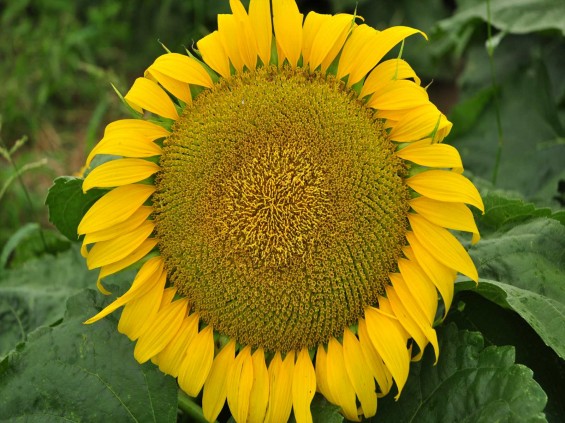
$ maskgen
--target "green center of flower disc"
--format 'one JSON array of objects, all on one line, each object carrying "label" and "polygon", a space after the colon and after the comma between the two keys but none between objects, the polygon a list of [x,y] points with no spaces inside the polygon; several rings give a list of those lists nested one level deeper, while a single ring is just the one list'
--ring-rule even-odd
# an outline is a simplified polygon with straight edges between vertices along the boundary
[{"label": "green center of flower disc", "polygon": [[298,70],[267,68],[223,80],[201,94],[188,106],[165,141],[156,184],[155,207],[157,235],[170,279],[182,294],[187,296],[202,319],[219,332],[237,340],[241,344],[278,351],[311,347],[341,335],[345,327],[356,323],[366,306],[376,304],[405,244],[409,193],[403,181],[406,170],[403,161],[396,157],[383,125],[344,84],[332,77]]}]

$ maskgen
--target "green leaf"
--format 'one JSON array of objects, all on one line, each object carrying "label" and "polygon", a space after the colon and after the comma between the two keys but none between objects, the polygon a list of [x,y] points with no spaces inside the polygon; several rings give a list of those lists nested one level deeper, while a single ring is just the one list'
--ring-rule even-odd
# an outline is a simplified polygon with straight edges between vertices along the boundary
[{"label": "green leaf", "polygon": [[[548,30],[558,30],[565,36],[565,2],[558,0],[490,0],[490,21],[493,26],[505,32],[519,34]],[[460,7],[452,17],[440,22],[440,27],[446,31],[456,31],[469,22],[478,19],[485,22],[489,19],[486,1],[463,2],[467,7]]]},{"label": "green leaf", "polygon": [[92,325],[84,325],[82,322],[99,311],[108,301],[92,290],[86,290],[69,299],[64,321],[54,328],[43,327],[34,332],[26,343],[21,345],[0,363],[0,420],[73,421],[129,421],[152,422],[176,422],[177,404],[177,385],[174,379],[163,374],[152,363],[138,364],[133,357],[133,343],[116,330],[116,317],[110,316]]},{"label": "green leaf", "polygon": [[82,191],[82,179],[68,176],[65,176],[55,179],[54,184],[49,190],[46,201],[49,211],[49,219],[63,235],[73,241],[78,240],[77,228],[83,216],[88,210],[106,191],[99,189],[95,189],[89,190],[85,195]]},{"label": "green leaf", "polygon": [[0,273],[0,325],[2,332],[0,339],[0,358],[15,347],[17,343],[25,340],[28,333],[42,325],[51,325],[62,319],[65,309],[65,302],[67,298],[85,287],[94,286],[96,279],[96,272],[88,271],[84,260],[79,253],[78,245],[56,256],[46,255],[36,259],[27,261],[17,269],[11,269]]},{"label": "green leaf", "polygon": [[428,347],[421,362],[412,364],[408,381],[398,401],[394,401],[393,396],[389,395],[380,401],[377,416],[372,421],[435,423],[442,422],[541,422],[546,420],[543,411],[548,398],[532,376],[532,371],[523,365],[515,364],[514,348],[509,346],[503,347],[490,346],[485,349],[482,335],[478,332],[458,331],[456,325],[452,324],[438,330],[441,354],[438,363],[434,367],[434,355],[432,349]]},{"label": "green leaf", "polygon": [[[549,346],[562,358],[565,359],[565,304],[547,297],[528,290],[515,287],[507,284],[485,279],[480,279],[479,285],[475,288],[466,284],[465,286],[468,290],[476,292],[500,306],[514,310],[525,320],[526,320],[544,341]],[[465,289],[460,287],[459,290]]]},{"label": "green leaf", "polygon": [[460,329],[480,331],[487,345],[513,345],[516,352],[516,362],[528,366],[534,373],[535,379],[546,393],[548,397],[547,405],[544,411],[549,422],[561,422],[565,412],[565,405],[561,399],[565,397],[565,387],[562,382],[565,378],[565,362],[548,346],[544,342],[528,323],[512,310],[504,308],[474,292],[464,291],[457,293],[454,299],[454,306],[448,315],[447,322],[455,322]]},{"label": "green leaf", "polygon": [[459,290],[472,290],[501,306],[509,308],[517,312],[561,358],[565,358],[565,227],[556,220],[544,218],[539,218],[498,233],[484,239],[469,251],[476,264],[481,279],[478,286],[463,279],[455,286]]},{"label": "green leaf", "polygon": [[485,214],[478,217],[477,222],[481,233],[483,237],[493,233],[529,220],[540,217],[546,217],[557,220],[565,226],[565,211],[561,210],[555,212],[549,208],[538,208],[533,203],[529,203],[519,198],[509,198],[507,194],[494,190],[480,188],[481,195],[485,206]]}]

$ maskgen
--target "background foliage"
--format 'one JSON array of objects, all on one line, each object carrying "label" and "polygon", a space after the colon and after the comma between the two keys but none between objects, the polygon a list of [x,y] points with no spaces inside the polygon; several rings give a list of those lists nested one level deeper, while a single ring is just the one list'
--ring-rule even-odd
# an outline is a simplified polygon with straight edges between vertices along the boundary
[{"label": "background foliage", "polygon": [[[298,3],[304,13],[310,8],[325,13],[357,11],[372,26],[408,25],[423,29],[430,37],[430,42],[414,37],[406,41],[404,56],[421,76],[433,100],[453,120],[454,128],[447,141],[459,147],[468,174],[480,188],[487,212],[476,217],[484,239],[469,250],[482,278],[478,286],[462,277],[457,282],[452,311],[438,329],[442,353],[435,368],[430,350],[413,366],[405,391],[397,403],[389,396],[379,402],[378,421],[557,421],[565,415],[565,253],[565,2],[558,0],[439,0],[425,1],[328,0]],[[0,114],[2,118],[0,187],[0,420],[16,420],[64,418],[75,422],[107,419],[153,421],[193,421],[199,418],[198,403],[177,395],[176,382],[157,371],[152,364],[137,365],[132,356],[133,345],[115,330],[115,316],[85,328],[81,323],[109,300],[94,292],[95,274],[87,271],[73,236],[74,228],[97,194],[82,197],[79,179],[59,178],[48,199],[50,217],[44,202],[53,177],[79,172],[87,152],[100,137],[105,124],[124,113],[109,84],[113,83],[123,92],[162,50],[159,41],[174,51],[182,51],[215,27],[215,14],[228,11],[228,1],[195,0],[150,2],[13,0],[0,7],[1,40],[0,47]],[[313,408],[316,421],[341,422],[344,418],[322,398],[315,397]],[[124,290],[132,275],[123,274],[110,280],[118,294]],[[225,410],[220,419],[229,420]]]}]

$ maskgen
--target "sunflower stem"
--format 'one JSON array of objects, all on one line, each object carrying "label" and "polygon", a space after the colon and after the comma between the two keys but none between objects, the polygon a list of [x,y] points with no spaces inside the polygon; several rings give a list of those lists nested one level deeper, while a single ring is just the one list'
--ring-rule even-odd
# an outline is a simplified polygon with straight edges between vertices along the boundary
[{"label": "sunflower stem", "polygon": [[193,399],[186,395],[183,391],[179,390],[178,393],[178,408],[180,409],[190,417],[192,422],[204,423],[208,423],[203,414],[203,411],[201,407],[193,401]]},{"label": "sunflower stem", "polygon": [[495,160],[492,177],[492,184],[496,185],[500,164],[503,145],[503,132],[501,122],[500,109],[497,88],[496,74],[494,62],[494,47],[492,43],[491,17],[490,4],[490,0],[487,0],[487,51],[489,59],[491,78],[494,89],[494,100],[497,128],[498,145]]}]

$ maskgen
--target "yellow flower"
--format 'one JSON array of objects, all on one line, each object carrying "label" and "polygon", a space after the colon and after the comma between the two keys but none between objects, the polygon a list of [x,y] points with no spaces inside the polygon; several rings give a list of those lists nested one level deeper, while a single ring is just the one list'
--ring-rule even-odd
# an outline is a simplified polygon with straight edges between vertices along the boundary
[{"label": "yellow flower", "polygon": [[347,419],[355,421],[376,414],[377,401],[394,387],[399,396],[408,377],[410,361],[419,359],[428,342],[439,355],[434,323],[439,299],[449,310],[457,271],[478,280],[473,262],[449,229],[471,232],[475,243],[480,237],[467,203],[483,210],[482,200],[472,183],[463,177],[460,156],[453,147],[440,143],[452,125],[432,103],[412,68],[402,59],[381,60],[390,50],[410,35],[424,33],[408,27],[395,27],[379,32],[347,14],[325,15],[310,12],[304,20],[293,0],[272,0],[251,0],[248,12],[238,0],[230,0],[232,15],[218,15],[218,29],[196,43],[199,58],[173,53],[162,54],[133,85],[124,98],[144,118],[113,121],[87,160],[87,166],[97,153],[122,157],[96,167],[86,178],[82,189],[109,188],[108,192],[86,213],[79,227],[88,268],[101,268],[97,287],[106,294],[101,279],[136,263],[142,264],[129,290],[86,323],[93,323],[124,305],[118,329],[136,343],[134,356],[141,363],[151,360],[164,372],[178,378],[180,388],[192,397],[203,391],[203,413],[210,422],[216,419],[226,401],[237,422],[285,422],[292,412],[299,423],[312,421],[310,404],[316,391],[338,406]]}]

